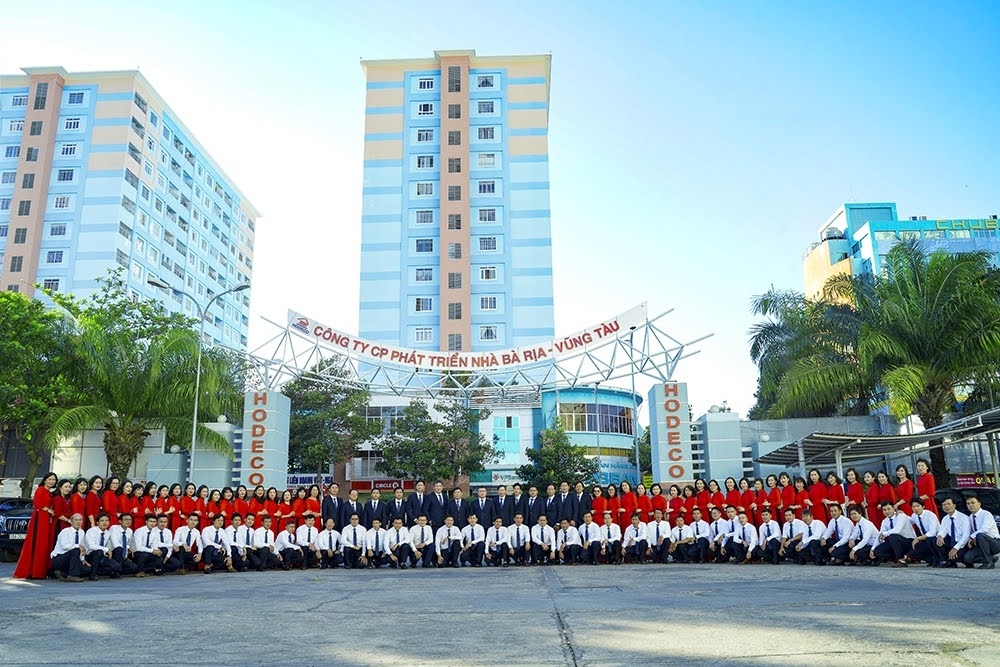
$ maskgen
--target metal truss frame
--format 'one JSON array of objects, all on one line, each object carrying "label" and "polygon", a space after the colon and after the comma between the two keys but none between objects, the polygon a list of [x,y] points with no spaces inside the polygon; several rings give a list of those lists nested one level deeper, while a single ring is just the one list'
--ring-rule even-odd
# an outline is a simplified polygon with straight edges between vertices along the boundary
[{"label": "metal truss frame", "polygon": [[[441,396],[464,399],[471,405],[538,405],[542,390],[567,389],[641,376],[664,382],[671,379],[680,361],[700,352],[691,347],[713,335],[708,334],[687,342],[681,342],[657,325],[672,309],[639,325],[600,340],[586,347],[568,352],[549,360],[497,368],[448,371],[415,368],[411,366],[359,357],[347,350],[266,318],[261,319],[276,329],[274,335],[247,355],[260,381],[266,389],[277,390],[286,382],[299,378],[314,382],[367,390],[373,393],[415,398],[434,398]],[[325,362],[320,370],[315,370],[321,362]]]}]

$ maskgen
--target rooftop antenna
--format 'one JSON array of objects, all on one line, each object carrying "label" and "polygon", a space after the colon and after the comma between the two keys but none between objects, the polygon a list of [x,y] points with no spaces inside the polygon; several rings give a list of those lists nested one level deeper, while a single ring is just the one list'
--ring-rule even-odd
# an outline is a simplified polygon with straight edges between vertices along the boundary
[{"label": "rooftop antenna", "polygon": [[853,186],[853,184],[849,184],[849,202],[852,203],[856,201],[856,197],[854,193]]}]

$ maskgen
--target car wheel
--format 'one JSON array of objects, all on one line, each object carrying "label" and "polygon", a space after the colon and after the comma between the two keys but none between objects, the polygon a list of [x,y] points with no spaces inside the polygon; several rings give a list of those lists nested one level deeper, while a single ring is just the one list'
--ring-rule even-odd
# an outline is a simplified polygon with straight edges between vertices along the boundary
[{"label": "car wheel", "polygon": [[0,549],[0,562],[9,563],[16,562],[19,554],[17,550],[9,548]]}]

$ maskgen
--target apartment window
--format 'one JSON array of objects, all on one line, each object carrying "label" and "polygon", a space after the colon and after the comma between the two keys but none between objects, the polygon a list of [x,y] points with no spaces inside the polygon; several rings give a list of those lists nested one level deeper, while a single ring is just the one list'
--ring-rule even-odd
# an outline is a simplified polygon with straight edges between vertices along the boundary
[{"label": "apartment window", "polygon": [[453,146],[457,146],[462,145],[461,136],[461,131],[448,131],[448,145]]},{"label": "apartment window", "polygon": [[461,104],[448,104],[448,119],[461,119]]},{"label": "apartment window", "polygon": [[33,173],[27,173],[22,175],[22,189],[33,189],[35,174]]},{"label": "apartment window", "polygon": [[140,197],[144,200],[148,202],[150,200],[151,192],[149,188],[143,183],[140,190]]},{"label": "apartment window", "polygon": [[70,93],[68,97],[68,103],[71,105],[78,105],[83,103],[84,99],[84,93],[80,92],[76,92],[74,93]]},{"label": "apartment window", "polygon": [[479,242],[479,247],[480,251],[485,252],[491,252],[497,250],[497,237],[480,237]]},{"label": "apartment window", "polygon": [[38,160],[39,148],[29,147],[26,152],[25,162],[35,162]]},{"label": "apartment window", "polygon": [[11,100],[11,107],[26,107],[27,105],[28,95],[14,95]]},{"label": "apartment window", "polygon": [[496,212],[497,212],[495,208],[488,208],[484,209],[479,209],[479,222],[484,223],[491,223],[496,222]]},{"label": "apartment window", "polygon": [[130,213],[134,215],[136,211],[136,203],[128,197],[123,195],[121,199],[121,206]]},{"label": "apartment window", "polygon": [[477,78],[477,88],[494,88],[494,75],[478,75]]},{"label": "apartment window", "polygon": [[496,164],[496,153],[480,153],[477,160],[479,168],[495,168]]},{"label": "apartment window", "polygon": [[47,251],[46,263],[51,264],[60,264],[63,260],[63,251]]},{"label": "apartment window", "polygon": [[10,272],[21,272],[23,265],[23,256],[12,256],[10,264]]},{"label": "apartment window", "polygon": [[434,78],[419,78],[418,81],[418,90],[434,90]]},{"label": "apartment window", "polygon": [[74,179],[74,169],[59,169],[57,173],[57,182],[72,182]]},{"label": "apartment window", "polygon": [[478,190],[479,194],[495,194],[495,181],[480,181],[478,184]]},{"label": "apartment window", "polygon": [[433,268],[416,268],[415,271],[415,282],[431,282],[433,279]]},{"label": "apartment window", "polygon": [[154,139],[150,136],[146,138],[146,148],[151,152],[155,153],[156,148],[156,144]]},{"label": "apartment window", "polygon": [[48,82],[41,82],[36,85],[34,104],[34,110],[44,110],[46,106],[48,87]]},{"label": "apartment window", "polygon": [[497,341],[497,327],[494,325],[490,325],[488,326],[480,326],[480,340],[485,341]]},{"label": "apartment window", "polygon": [[429,327],[419,327],[414,329],[414,339],[416,343],[430,343],[432,340],[432,329]]},{"label": "apartment window", "polygon": [[67,232],[67,225],[64,223],[52,223],[50,230],[50,236],[65,236]]},{"label": "apartment window", "polygon": [[461,201],[462,197],[462,190],[461,186],[455,185],[449,185],[448,188],[448,201]]},{"label": "apartment window", "polygon": [[497,308],[497,296],[482,296],[480,299],[480,309],[484,311],[495,311]]},{"label": "apartment window", "polygon": [[462,273],[450,272],[448,275],[448,289],[460,289],[462,286]]},{"label": "apartment window", "polygon": [[11,207],[12,199],[8,197],[6,198],[0,198],[0,211],[9,211]]},{"label": "apartment window", "polygon": [[154,112],[150,112],[149,114],[149,118],[150,124],[155,128],[158,124],[158,117]]},{"label": "apartment window", "polygon": [[18,216],[26,216],[30,215],[31,207],[31,203],[28,199],[19,201]]},{"label": "apartment window", "polygon": [[60,149],[60,155],[63,157],[67,157],[76,156],[78,149],[78,145],[74,143],[70,144],[63,144]]},{"label": "apartment window", "polygon": [[417,157],[417,168],[422,169],[429,169],[434,167],[434,157],[431,155],[421,155]]},{"label": "apartment window", "polygon": [[26,243],[27,232],[27,228],[15,228],[13,243],[16,244],[22,244]]},{"label": "apartment window", "polygon": [[432,298],[428,297],[416,297],[415,300],[415,312],[430,312],[432,309]]},{"label": "apartment window", "polygon": [[448,230],[458,230],[462,229],[462,214],[448,214],[447,226]]},{"label": "apartment window", "polygon": [[493,281],[497,279],[497,270],[495,266],[481,266],[480,269],[480,279],[484,281]]},{"label": "apartment window", "polygon": [[13,184],[16,179],[16,172],[12,171],[3,172],[0,176],[0,183],[5,184]]},{"label": "apartment window", "polygon": [[54,204],[54,209],[68,209],[70,204],[70,197],[63,195],[55,197]]},{"label": "apartment window", "polygon": [[448,69],[448,92],[454,93],[455,92],[461,92],[461,67],[455,66],[450,66]]},{"label": "apartment window", "polygon": [[434,135],[434,130],[417,130],[417,143],[423,143],[432,142]]},{"label": "apartment window", "polygon": [[81,122],[81,118],[77,117],[69,117],[64,122],[64,130],[76,130],[80,128]]},{"label": "apartment window", "polygon": [[478,101],[478,114],[494,114],[494,101]]},{"label": "apartment window", "polygon": [[432,196],[434,193],[434,184],[431,182],[418,182],[416,185],[416,196]]},{"label": "apartment window", "polygon": [[485,140],[494,140],[495,136],[495,127],[478,127],[478,139],[482,141]]},{"label": "apartment window", "polygon": [[137,106],[145,113],[147,111],[148,107],[146,100],[136,92],[134,95],[134,101]]},{"label": "apartment window", "polygon": [[448,334],[448,351],[461,351],[463,347],[463,343],[462,334]]},{"label": "apartment window", "polygon": [[461,158],[448,158],[448,173],[461,173]]},{"label": "apartment window", "polygon": [[0,238],[6,238],[8,235],[8,229],[9,229],[8,225],[0,225]]},{"label": "apartment window", "polygon": [[10,145],[5,147],[5,158],[18,158],[20,153],[20,145]]},{"label": "apartment window", "polygon": [[417,116],[429,116],[433,115],[434,111],[434,107],[433,103],[419,103],[417,106]]},{"label": "apartment window", "polygon": [[462,259],[462,247],[461,243],[449,243],[448,246],[448,259]]},{"label": "apartment window", "polygon": [[415,251],[418,253],[429,253],[433,252],[433,239],[415,239]]},{"label": "apartment window", "polygon": [[43,123],[42,121],[31,121],[29,129],[29,136],[37,136],[41,135]]},{"label": "apartment window", "polygon": [[130,169],[126,168],[124,177],[125,177],[126,182],[134,188],[138,188],[139,182],[138,178]]},{"label": "apartment window", "polygon": [[417,210],[416,213],[416,224],[433,224],[433,210]]},{"label": "apartment window", "polygon": [[448,303],[448,320],[462,320],[462,303],[458,302]]},{"label": "apartment window", "polygon": [[43,289],[56,292],[59,290],[59,279],[45,279],[43,282]]},{"label": "apartment window", "polygon": [[19,285],[13,284],[9,284],[7,287],[7,291],[17,293],[19,292]]}]

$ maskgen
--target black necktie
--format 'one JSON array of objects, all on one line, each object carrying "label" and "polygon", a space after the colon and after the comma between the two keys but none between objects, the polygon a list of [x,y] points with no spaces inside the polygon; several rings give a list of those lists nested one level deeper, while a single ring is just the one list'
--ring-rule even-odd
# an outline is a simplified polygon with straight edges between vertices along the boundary
[{"label": "black necktie", "polygon": [[79,530],[76,530],[75,533],[75,539],[74,543],[78,545],[79,543]]},{"label": "black necktie", "polygon": [[918,523],[920,532],[920,536],[924,535],[925,532],[923,526],[922,522],[922,518],[918,515]]},{"label": "black necktie", "polygon": [[971,517],[972,525],[972,532],[975,533],[977,529],[976,519],[976,515],[972,513]]}]

